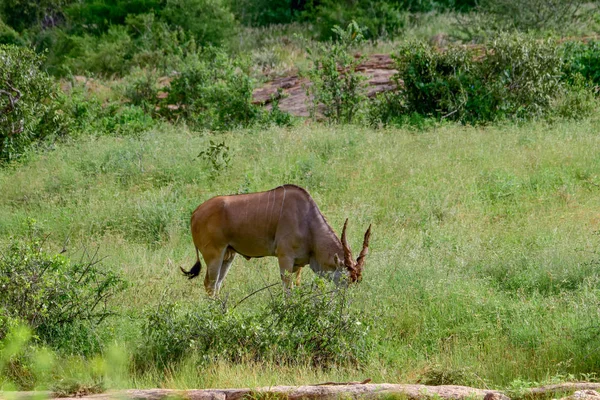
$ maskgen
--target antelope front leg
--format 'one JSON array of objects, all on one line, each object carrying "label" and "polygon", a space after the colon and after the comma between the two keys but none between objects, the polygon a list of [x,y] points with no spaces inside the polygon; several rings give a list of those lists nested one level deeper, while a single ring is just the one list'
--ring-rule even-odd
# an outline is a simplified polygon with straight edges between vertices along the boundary
[{"label": "antelope front leg", "polygon": [[295,286],[300,286],[301,278],[302,266],[296,266],[294,270],[295,275],[295,279],[294,280]]},{"label": "antelope front leg", "polygon": [[292,278],[291,276],[294,271],[294,261],[288,257],[283,256],[278,258],[279,260],[280,272],[283,285],[286,292],[289,292],[292,286]]}]

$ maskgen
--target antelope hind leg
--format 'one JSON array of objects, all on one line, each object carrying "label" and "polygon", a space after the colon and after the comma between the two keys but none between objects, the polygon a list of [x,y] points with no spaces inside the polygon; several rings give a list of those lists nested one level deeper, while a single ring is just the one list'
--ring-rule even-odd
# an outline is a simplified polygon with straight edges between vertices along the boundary
[{"label": "antelope hind leg", "polygon": [[222,286],[224,280],[234,260],[236,254],[233,250],[227,249],[223,258],[223,261],[219,271],[217,283],[217,292],[219,292]]},{"label": "antelope hind leg", "polygon": [[218,291],[219,289],[218,284],[221,267],[223,263],[223,259],[225,254],[226,248],[219,251],[207,252],[207,254],[203,253],[203,256],[207,265],[206,266],[206,273],[205,277],[204,282],[205,289],[209,297],[214,297],[218,295]]}]

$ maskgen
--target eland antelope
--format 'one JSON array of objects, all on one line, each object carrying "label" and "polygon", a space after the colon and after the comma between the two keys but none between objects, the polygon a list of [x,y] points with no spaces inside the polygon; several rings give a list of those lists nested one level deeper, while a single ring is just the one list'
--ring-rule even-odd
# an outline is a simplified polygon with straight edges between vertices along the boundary
[{"label": "eland antelope", "polygon": [[355,261],[346,238],[347,218],[344,225],[340,241],[312,198],[306,190],[297,186],[287,184],[265,192],[214,197],[199,205],[191,215],[191,232],[196,251],[197,261],[189,271],[180,269],[190,280],[201,273],[200,252],[207,265],[204,286],[209,296],[217,295],[237,252],[247,259],[269,256],[274,256],[278,259],[283,286],[287,289],[292,286],[291,273],[296,274],[296,284],[299,284],[301,268],[308,264],[315,273],[330,277],[337,283],[360,282],[369,244],[371,225],[364,235],[363,248]]}]

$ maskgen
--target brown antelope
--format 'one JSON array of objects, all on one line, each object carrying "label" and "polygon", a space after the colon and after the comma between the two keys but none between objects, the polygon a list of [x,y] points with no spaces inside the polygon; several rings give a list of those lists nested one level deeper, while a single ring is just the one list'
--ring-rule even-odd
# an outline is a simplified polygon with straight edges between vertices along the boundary
[{"label": "brown antelope", "polygon": [[201,271],[200,252],[207,265],[204,285],[209,296],[217,295],[236,254],[240,254],[247,259],[269,256],[274,256],[278,258],[281,276],[285,289],[291,288],[291,273],[296,274],[296,284],[299,284],[301,268],[308,264],[315,273],[331,277],[337,284],[343,281],[358,282],[362,279],[362,272],[368,250],[371,225],[366,232],[362,250],[355,262],[346,238],[347,218],[343,228],[341,242],[334,232],[307,191],[295,185],[283,185],[269,191],[255,193],[214,197],[201,204],[191,215],[191,232],[198,260],[188,272],[181,268],[184,274],[191,279],[199,275]]}]

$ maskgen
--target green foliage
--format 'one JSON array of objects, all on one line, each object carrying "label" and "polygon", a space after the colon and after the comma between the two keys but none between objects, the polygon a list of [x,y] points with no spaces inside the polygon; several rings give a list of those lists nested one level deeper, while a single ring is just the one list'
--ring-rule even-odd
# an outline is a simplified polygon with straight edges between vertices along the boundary
[{"label": "green foliage", "polygon": [[461,118],[465,111],[466,104],[469,99],[467,91],[468,86],[465,82],[473,68],[472,55],[462,48],[452,48],[445,52],[439,52],[431,46],[421,43],[410,43],[400,47],[395,59],[398,69],[398,73],[394,80],[403,82],[400,100],[404,101],[409,113],[416,113],[427,116],[446,117],[456,114],[455,118]]},{"label": "green foliage", "polygon": [[86,262],[72,262],[63,254],[52,254],[44,249],[44,242],[41,234],[32,223],[26,238],[14,240],[2,253],[0,260],[0,339],[4,339],[15,322],[27,324],[35,334],[36,339],[54,348],[70,352],[87,353],[98,350],[101,344],[93,333],[94,327],[113,313],[108,306],[108,300],[124,288],[124,282],[118,275],[101,267],[98,260],[93,258]]},{"label": "green foliage", "polygon": [[551,114],[558,119],[578,119],[592,114],[599,104],[597,99],[594,95],[594,90],[598,93],[597,88],[590,90],[590,81],[585,79],[583,75],[578,73],[570,77],[571,82],[567,88],[563,88],[553,101],[552,108],[555,111]]},{"label": "green foliage", "polygon": [[215,176],[221,172],[229,167],[231,159],[230,160],[229,147],[223,142],[219,143],[212,140],[209,141],[209,146],[198,154],[198,157],[201,158],[210,163],[212,175]]},{"label": "green foliage", "polygon": [[39,28],[46,28],[55,26],[64,22],[65,18],[64,11],[67,6],[75,1],[73,0],[3,0],[0,4],[0,14],[8,25],[20,32],[28,28],[36,27]]},{"label": "green foliage", "polygon": [[306,284],[293,290],[288,294],[282,294],[279,287],[266,305],[252,313],[239,311],[236,304],[233,308],[214,300],[195,307],[188,305],[184,307],[176,303],[161,304],[158,308],[147,310],[143,333],[144,341],[137,354],[137,365],[143,368],[147,362],[168,365],[189,356],[194,352],[202,357],[204,361],[219,360],[238,361],[242,360],[273,361],[279,364],[310,363],[316,366],[326,367],[336,364],[359,363],[366,360],[372,345],[369,335],[369,323],[365,316],[352,306],[352,293],[347,289],[335,288],[317,278],[313,284]]},{"label": "green foliage", "polygon": [[64,122],[64,115],[60,108],[57,100],[58,91],[54,82],[40,67],[43,61],[43,57],[26,48],[21,48],[10,45],[0,45],[0,110],[0,162],[8,161],[19,158],[30,146],[50,136],[63,135],[67,133]]},{"label": "green foliage", "polygon": [[232,59],[221,50],[209,49],[201,54],[187,57],[181,71],[171,82],[167,103],[179,105],[178,109],[171,111],[165,110],[168,116],[173,119],[183,116],[189,123],[196,127],[218,130],[225,130],[237,127],[247,127],[257,121],[261,111],[259,107],[252,104],[252,81],[248,73],[248,63],[241,59]]},{"label": "green foliage", "polygon": [[72,3],[65,11],[72,25],[74,25],[71,29],[76,33],[87,33],[97,35],[107,32],[112,25],[124,25],[127,19],[142,14],[155,13],[160,11],[164,6],[164,1],[160,0],[85,0]]},{"label": "green foliage", "polygon": [[337,33],[334,27],[339,26],[347,26],[354,21],[362,28],[362,33],[366,39],[374,40],[379,39],[392,39],[402,33],[408,22],[408,15],[400,5],[389,1],[378,1],[358,0],[344,1],[326,0],[319,3],[309,14],[318,31],[318,38],[322,40],[329,40],[336,37]]},{"label": "green foliage", "polygon": [[482,39],[491,37],[502,31],[541,32],[554,30],[563,34],[576,30],[575,26],[581,22],[588,20],[592,17],[594,7],[590,7],[588,0],[527,0],[523,1],[507,0],[483,0],[478,2],[472,13],[457,15],[457,27],[469,41]]},{"label": "green foliage", "polygon": [[182,29],[193,37],[201,46],[215,46],[223,44],[235,33],[236,23],[235,17],[226,5],[223,0],[167,0],[166,5],[162,13],[164,17],[169,23]]},{"label": "green foliage", "polygon": [[350,51],[364,39],[361,30],[357,23],[353,21],[344,29],[335,26],[334,31],[338,36],[338,41],[319,45],[318,54],[310,53],[312,64],[312,68],[307,74],[312,84],[306,87],[308,97],[312,100],[311,115],[314,119],[321,112],[329,123],[350,123],[356,120],[366,101],[363,82],[365,78],[356,71],[362,61],[361,57],[356,59]]},{"label": "green foliage", "polygon": [[273,24],[286,24],[298,19],[303,8],[301,5],[302,2],[297,0],[230,0],[232,10],[236,15],[237,19],[246,25],[253,26],[263,26]]},{"label": "green foliage", "polygon": [[0,45],[6,44],[9,45],[14,45],[21,46],[25,45],[25,42],[16,31],[6,24],[0,18]]},{"label": "green foliage", "polygon": [[58,97],[58,103],[63,113],[65,124],[71,131],[80,134],[127,136],[138,134],[155,126],[155,122],[149,114],[145,112],[144,104],[140,105],[123,103],[112,99],[103,100],[93,93],[88,93],[85,86],[74,82],[73,87],[68,94],[63,94]]},{"label": "green foliage", "polygon": [[595,40],[591,40],[587,42],[566,42],[564,46],[565,48],[565,62],[564,73],[569,80],[578,74],[595,86],[597,91],[600,86],[600,41]]},{"label": "green foliage", "polygon": [[564,59],[560,49],[553,40],[539,41],[519,35],[502,35],[487,45],[482,56],[461,47],[451,47],[443,52],[423,43],[413,43],[402,46],[396,58],[399,72],[396,79],[404,82],[398,99],[406,105],[407,112],[444,119],[446,118],[468,123],[484,122],[507,118],[522,119],[541,117],[551,117],[555,111],[553,107],[561,96],[564,100],[561,112],[574,117],[584,115],[590,111],[589,92],[580,79],[578,85],[565,83],[563,71]]}]

